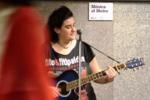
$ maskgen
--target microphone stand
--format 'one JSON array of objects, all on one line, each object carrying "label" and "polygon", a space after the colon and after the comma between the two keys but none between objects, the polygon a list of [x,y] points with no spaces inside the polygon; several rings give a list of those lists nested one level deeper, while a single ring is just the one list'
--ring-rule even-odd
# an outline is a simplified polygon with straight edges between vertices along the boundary
[{"label": "microphone stand", "polygon": [[[90,47],[94,49],[105,56],[113,61],[118,62],[116,63],[121,63],[119,61],[110,56],[103,52],[99,50],[93,46],[87,43]],[[85,43],[86,43],[86,42],[85,41]]]},{"label": "microphone stand", "polygon": [[81,31],[79,30],[77,30],[77,32],[79,35],[79,60],[78,58],[79,62],[78,60],[79,66],[79,74],[78,72],[79,80],[78,78],[79,82],[78,80],[79,93],[79,100],[81,100],[81,70],[82,72],[81,66],[82,68],[81,62],[82,64],[81,59],[82,59],[81,56],[81,49],[82,47],[81,42],[82,44]]},{"label": "microphone stand", "polygon": [[[87,44],[92,48],[94,49],[105,56],[113,61],[118,62],[116,63],[121,63],[119,61],[110,56],[103,52],[99,50],[93,46],[85,42]],[[77,33],[79,35],[79,39],[80,41],[81,34],[81,30],[79,29],[78,28]],[[84,41],[83,40],[83,42],[84,42]]]},{"label": "microphone stand", "polygon": [[[82,72],[81,66],[82,68],[81,61],[81,50],[82,46],[81,43],[85,41],[82,41],[81,35],[81,33],[82,35],[81,30],[80,31],[78,28],[77,33],[79,36],[79,60],[78,58],[79,62],[78,61],[79,65],[79,75],[78,73],[79,77],[78,85],[79,89],[79,100],[81,100],[81,93],[80,95],[81,91],[81,70]],[[121,63],[119,61],[110,56],[103,52],[99,50],[93,46],[85,42],[86,44],[90,46],[90,47],[94,49],[105,56],[113,61],[116,61],[114,62]]]}]

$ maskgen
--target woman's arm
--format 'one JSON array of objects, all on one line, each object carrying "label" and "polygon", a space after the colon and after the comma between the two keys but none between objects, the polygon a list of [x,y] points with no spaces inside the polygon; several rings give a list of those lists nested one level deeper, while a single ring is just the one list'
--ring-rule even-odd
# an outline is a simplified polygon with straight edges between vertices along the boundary
[{"label": "woman's arm", "polygon": [[[104,72],[106,72],[106,76],[104,76],[94,81],[97,83],[101,83],[102,84],[106,83],[111,82],[115,79],[114,78],[117,74],[118,73],[114,70],[116,69],[113,69],[110,65],[107,70]],[[95,57],[91,60],[90,64],[89,64],[91,69],[93,73],[97,73],[103,70],[99,67],[99,66],[97,61]]]}]

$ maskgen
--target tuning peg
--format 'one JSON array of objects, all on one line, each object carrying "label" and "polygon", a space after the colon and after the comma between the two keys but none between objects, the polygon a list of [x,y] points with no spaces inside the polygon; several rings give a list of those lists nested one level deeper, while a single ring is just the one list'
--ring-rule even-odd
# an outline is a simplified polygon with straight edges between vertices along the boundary
[{"label": "tuning peg", "polygon": [[134,69],[133,67],[133,71],[136,71],[135,67]]},{"label": "tuning peg", "polygon": [[141,65],[139,69],[143,69],[143,65],[142,67]]},{"label": "tuning peg", "polygon": [[139,70],[141,68],[137,67],[136,70]]},{"label": "tuning peg", "polygon": [[120,76],[120,72],[118,71],[117,72]]},{"label": "tuning peg", "polygon": [[125,70],[129,69],[127,68],[127,67],[123,69]]},{"label": "tuning peg", "polygon": [[139,67],[142,69],[145,67],[141,66]]}]

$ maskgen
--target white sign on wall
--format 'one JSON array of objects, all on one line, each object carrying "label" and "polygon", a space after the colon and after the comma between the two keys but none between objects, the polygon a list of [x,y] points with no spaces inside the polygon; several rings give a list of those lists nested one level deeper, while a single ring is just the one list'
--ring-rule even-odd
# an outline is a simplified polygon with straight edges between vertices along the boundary
[{"label": "white sign on wall", "polygon": [[106,3],[102,2],[104,3],[98,2],[90,2],[89,5],[89,20],[113,20],[113,3],[108,2]]}]

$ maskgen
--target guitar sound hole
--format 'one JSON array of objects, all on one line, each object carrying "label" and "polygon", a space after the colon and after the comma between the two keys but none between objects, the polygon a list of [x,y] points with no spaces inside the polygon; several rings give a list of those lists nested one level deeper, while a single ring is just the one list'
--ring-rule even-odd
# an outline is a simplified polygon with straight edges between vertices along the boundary
[{"label": "guitar sound hole", "polygon": [[70,92],[66,90],[66,89],[67,86],[65,82],[61,82],[58,86],[58,87],[60,90],[60,94],[65,95],[66,95]]}]

